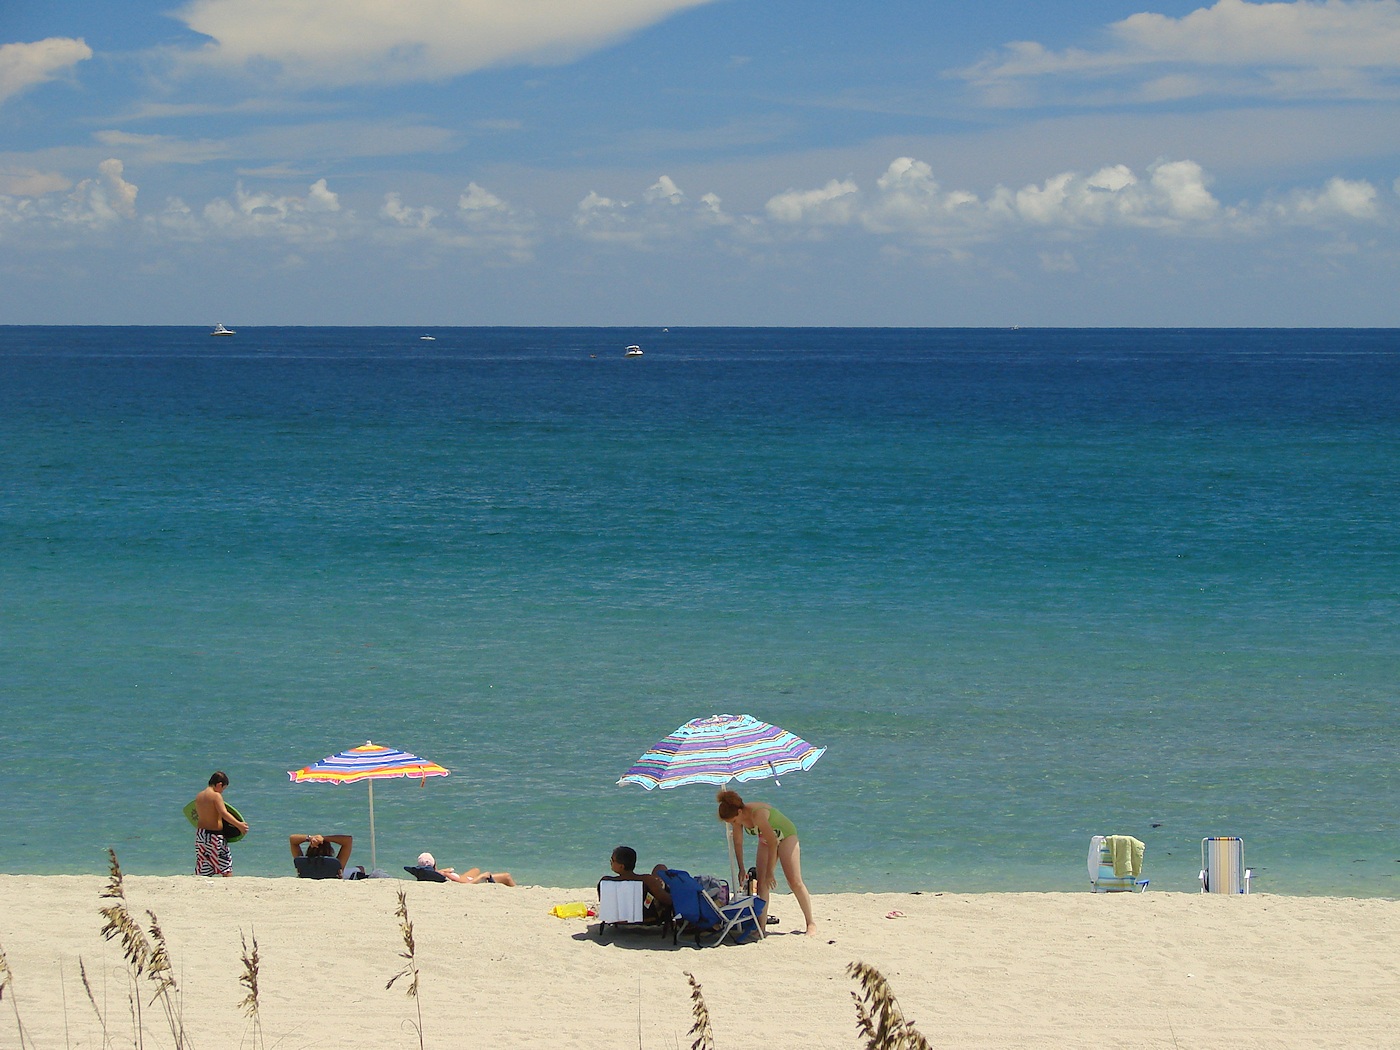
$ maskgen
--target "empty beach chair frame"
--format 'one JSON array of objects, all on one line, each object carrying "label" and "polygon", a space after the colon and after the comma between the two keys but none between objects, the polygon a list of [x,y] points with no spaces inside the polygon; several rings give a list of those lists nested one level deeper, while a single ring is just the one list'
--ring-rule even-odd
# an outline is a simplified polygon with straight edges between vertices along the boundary
[{"label": "empty beach chair frame", "polygon": [[1254,874],[1252,870],[1244,867],[1243,856],[1243,838],[1230,836],[1203,837],[1201,848],[1201,868],[1199,876],[1202,893],[1248,894]]},{"label": "empty beach chair frame", "polygon": [[1138,875],[1131,874],[1121,875],[1116,873],[1109,843],[1110,836],[1096,835],[1091,838],[1087,859],[1088,873],[1092,891],[1097,893],[1118,892],[1144,892],[1151,881]]}]

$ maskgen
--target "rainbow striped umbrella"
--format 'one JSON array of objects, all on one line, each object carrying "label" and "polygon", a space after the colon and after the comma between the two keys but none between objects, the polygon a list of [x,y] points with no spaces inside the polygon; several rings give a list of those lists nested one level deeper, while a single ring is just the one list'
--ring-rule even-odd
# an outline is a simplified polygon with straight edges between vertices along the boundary
[{"label": "rainbow striped umbrella", "polygon": [[330,756],[309,766],[287,773],[293,783],[321,783],[342,784],[368,781],[371,848],[371,869],[377,867],[374,818],[373,781],[377,779],[418,778],[420,782],[429,777],[447,776],[450,771],[442,766],[407,752],[367,742],[363,745]]},{"label": "rainbow striped umbrella", "polygon": [[725,784],[731,780],[750,781],[809,769],[827,749],[814,746],[786,730],[748,715],[721,714],[690,720],[653,746],[616,782],[620,785],[637,784],[648,790],[655,788],[668,789],[691,784]]}]

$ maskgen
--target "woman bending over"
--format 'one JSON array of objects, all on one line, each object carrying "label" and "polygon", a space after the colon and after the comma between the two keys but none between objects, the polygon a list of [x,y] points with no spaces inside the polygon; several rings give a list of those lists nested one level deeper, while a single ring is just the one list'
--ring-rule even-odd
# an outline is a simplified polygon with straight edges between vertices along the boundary
[{"label": "woman bending over", "polygon": [[732,833],[734,855],[740,872],[745,871],[743,855],[743,834],[757,835],[756,865],[758,884],[757,896],[767,904],[770,892],[776,885],[775,868],[780,865],[789,887],[801,908],[809,935],[816,933],[809,894],[801,877],[799,834],[793,822],[771,805],[763,802],[745,802],[735,791],[726,789],[717,794],[718,818],[736,830],[741,829],[744,834]]}]

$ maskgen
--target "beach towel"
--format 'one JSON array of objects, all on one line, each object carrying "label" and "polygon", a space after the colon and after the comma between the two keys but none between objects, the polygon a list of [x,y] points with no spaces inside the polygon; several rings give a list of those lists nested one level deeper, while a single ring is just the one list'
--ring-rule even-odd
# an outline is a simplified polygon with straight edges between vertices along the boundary
[{"label": "beach towel", "polygon": [[1105,844],[1111,856],[1115,876],[1120,878],[1130,875],[1136,879],[1141,874],[1144,857],[1145,844],[1133,837],[1122,835],[1111,835],[1106,837]]},{"label": "beach towel", "polygon": [[554,906],[550,911],[551,915],[561,918],[585,918],[596,914],[596,910],[587,902],[579,901]]}]

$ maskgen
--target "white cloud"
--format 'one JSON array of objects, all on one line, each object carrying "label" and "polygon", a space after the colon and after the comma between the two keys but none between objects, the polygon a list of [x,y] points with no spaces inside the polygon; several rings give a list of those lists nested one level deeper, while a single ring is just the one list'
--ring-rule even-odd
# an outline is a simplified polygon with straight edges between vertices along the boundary
[{"label": "white cloud", "polygon": [[69,189],[72,185],[71,180],[57,172],[45,172],[29,168],[0,168],[0,194],[21,197],[36,197]]},{"label": "white cloud", "polygon": [[561,63],[678,12],[713,0],[486,0],[232,0],[194,0],[176,14],[193,30],[213,40],[194,59],[237,70],[270,64],[285,81],[313,85],[434,81],[509,63]]},{"label": "white cloud", "polygon": [[62,175],[42,173],[24,173],[0,182],[0,219],[10,226],[26,225],[62,229],[65,237],[106,230],[136,217],[137,186],[125,179],[123,162],[110,158],[97,165],[97,175],[80,180],[64,197],[56,197],[56,191],[68,188],[67,180]]},{"label": "white cloud", "polygon": [[450,213],[432,205],[412,206],[405,204],[399,192],[387,193],[380,215],[392,225],[370,231],[369,235],[377,241],[399,245],[418,244],[446,250],[467,251],[513,263],[528,261],[538,237],[537,225],[532,216],[519,212],[501,198],[472,181],[459,196],[456,211]]},{"label": "white cloud", "polygon": [[1380,212],[1377,189],[1367,181],[1353,181],[1334,176],[1318,191],[1296,190],[1274,204],[1271,210],[1277,218],[1300,223],[1329,223],[1341,220],[1368,221],[1378,219]]},{"label": "white cloud", "polygon": [[118,159],[106,159],[98,165],[98,177],[82,180],[74,188],[64,205],[64,216],[68,221],[91,226],[108,226],[120,220],[135,218],[135,209],[138,187],[124,179],[124,164]]},{"label": "white cloud", "polygon": [[710,234],[717,229],[735,226],[735,219],[724,211],[720,197],[708,192],[693,202],[670,176],[662,174],[643,194],[640,202],[614,200],[592,191],[579,203],[573,216],[573,228],[585,238],[600,242],[616,241],[639,247],[649,247]]},{"label": "white cloud", "polygon": [[1053,51],[1036,42],[1018,41],[972,67],[955,73],[979,88],[993,105],[1021,105],[1039,101],[1061,101],[1071,93],[1088,102],[1165,101],[1212,95],[1282,98],[1393,98],[1400,94],[1400,0],[1301,0],[1255,3],[1244,0],[1222,0],[1178,18],[1145,11],[1107,26],[1108,46],[1100,50],[1072,49]]},{"label": "white cloud", "polygon": [[381,210],[382,215],[396,225],[425,231],[441,213],[438,209],[428,206],[417,208],[406,206],[398,192],[386,193],[384,204]]},{"label": "white cloud", "polygon": [[864,187],[853,178],[833,179],[812,189],[791,188],[773,196],[758,214],[729,214],[713,192],[692,197],[670,176],[662,173],[632,201],[589,191],[565,223],[543,221],[473,181],[452,198],[411,201],[401,191],[389,191],[359,214],[319,177],[295,194],[237,184],[233,194],[193,206],[178,198],[143,216],[137,213],[138,190],[115,158],[68,189],[65,175],[20,167],[0,170],[0,230],[63,230],[64,243],[141,218],[136,228],[154,244],[262,241],[305,254],[357,243],[403,250],[410,259],[427,260],[445,252],[467,255],[488,266],[526,263],[568,238],[644,252],[708,252],[778,260],[785,244],[810,252],[817,241],[863,241],[890,260],[917,256],[965,261],[990,257],[1000,247],[1023,252],[1046,272],[1069,273],[1091,268],[1093,245],[1163,237],[1243,244],[1305,236],[1314,250],[1319,236],[1341,245],[1360,232],[1373,239],[1400,226],[1400,201],[1371,182],[1335,176],[1320,185],[1277,190],[1258,202],[1222,202],[1212,188],[1210,173],[1191,159],[1167,159],[1137,171],[1125,164],[1109,164],[1086,172],[1062,171],[1028,184],[998,184],[982,191],[942,186],[927,161],[901,156]]},{"label": "white cloud", "polygon": [[13,43],[0,45],[0,104],[28,88],[48,81],[80,62],[90,59],[94,53],[82,39],[49,38],[33,43]]},{"label": "white cloud", "polygon": [[[942,189],[928,164],[905,156],[892,162],[867,193],[852,180],[832,181],[819,190],[788,190],[770,200],[766,208],[774,233],[786,230],[797,236],[837,226],[858,228],[888,241],[915,243],[953,251],[969,244],[1026,234],[1083,239],[1099,230],[1146,231],[1193,236],[1255,236],[1283,225],[1381,225],[1391,220],[1373,184],[1333,177],[1320,189],[1298,189],[1253,207],[1246,202],[1226,206],[1210,191],[1210,175],[1194,160],[1159,160],[1140,175],[1124,164],[1107,165],[1088,174],[1063,172],[1018,189],[997,185],[984,197],[970,191]],[[1042,260],[1047,269],[1067,269],[1075,258],[1049,252]]]},{"label": "white cloud", "polygon": [[822,188],[810,190],[790,189],[771,198],[764,207],[770,219],[784,224],[813,226],[846,225],[856,216],[860,199],[860,191],[855,182],[849,179],[839,180],[832,179]]},{"label": "white cloud", "polygon": [[328,188],[323,177],[310,185],[305,196],[281,195],[268,191],[249,192],[241,182],[237,184],[233,199],[217,198],[205,205],[200,214],[201,223],[192,223],[192,214],[178,201],[158,221],[172,230],[189,235],[228,238],[271,238],[299,244],[325,243],[337,239],[340,224],[333,217],[341,211],[338,195]]}]

